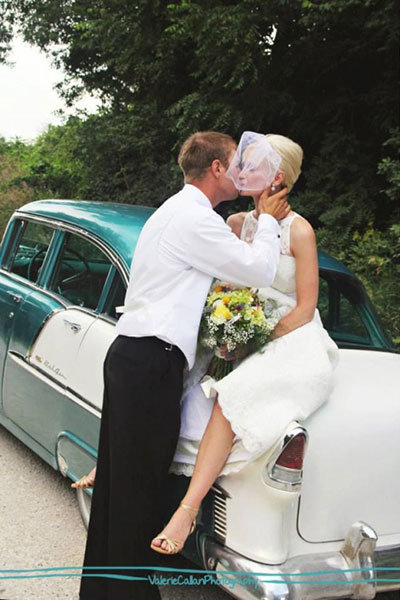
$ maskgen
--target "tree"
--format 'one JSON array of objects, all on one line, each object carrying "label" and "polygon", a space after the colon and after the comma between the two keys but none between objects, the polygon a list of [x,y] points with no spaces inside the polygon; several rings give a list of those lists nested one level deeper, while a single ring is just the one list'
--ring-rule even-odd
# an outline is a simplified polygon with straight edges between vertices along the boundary
[{"label": "tree", "polygon": [[[302,175],[291,197],[293,206],[313,222],[327,250],[336,253],[355,244],[355,234],[361,235],[356,262],[349,255],[348,264],[360,264],[360,247],[370,256],[363,235],[372,228],[378,238],[399,222],[398,101],[398,12],[395,0],[172,0],[167,3],[160,0],[96,0],[90,3],[80,0],[49,0],[42,2],[11,0],[0,4],[4,48],[13,26],[19,29],[27,40],[47,51],[68,74],[60,89],[70,103],[84,89],[103,98],[103,110],[68,129],[67,139],[70,164],[78,177],[70,179],[72,193],[79,197],[157,205],[180,185],[181,177],[175,161],[180,143],[194,130],[211,129],[224,131],[238,137],[243,130],[283,133],[299,142],[306,151]],[[66,184],[63,160],[60,169],[47,165],[43,174],[57,186]]]}]

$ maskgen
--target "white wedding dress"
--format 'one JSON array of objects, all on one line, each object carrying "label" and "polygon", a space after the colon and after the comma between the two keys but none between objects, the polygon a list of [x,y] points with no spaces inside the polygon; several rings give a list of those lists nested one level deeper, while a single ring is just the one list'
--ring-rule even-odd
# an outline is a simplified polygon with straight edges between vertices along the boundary
[{"label": "white wedding dress", "polygon": [[[192,475],[200,442],[212,412],[215,392],[218,392],[218,401],[235,434],[232,450],[220,474],[225,475],[239,470],[265,452],[279,439],[287,425],[294,420],[304,420],[328,399],[333,387],[333,372],[338,360],[338,348],[323,327],[317,309],[312,321],[267,344],[263,353],[256,352],[236,363],[234,370],[218,382],[209,377],[203,377],[212,356],[199,348],[195,364],[185,379],[182,405],[180,434],[174,458],[169,471],[176,474]],[[280,315],[284,316],[296,306],[296,260],[290,253],[290,229],[294,218],[303,218],[295,213],[280,221],[281,233],[281,258],[272,287],[259,289],[259,295],[266,298],[273,298],[278,301]],[[259,224],[252,211],[246,215],[241,232],[241,239],[251,244]]]}]

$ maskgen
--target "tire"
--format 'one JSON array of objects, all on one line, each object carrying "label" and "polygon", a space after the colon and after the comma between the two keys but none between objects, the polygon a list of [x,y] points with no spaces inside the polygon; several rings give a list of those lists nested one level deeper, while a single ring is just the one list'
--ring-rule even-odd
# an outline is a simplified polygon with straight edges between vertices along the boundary
[{"label": "tire", "polygon": [[79,509],[81,516],[82,520],[86,530],[88,529],[89,520],[90,516],[90,512],[92,499],[92,491],[87,491],[78,488],[76,491],[77,493],[77,497]]}]

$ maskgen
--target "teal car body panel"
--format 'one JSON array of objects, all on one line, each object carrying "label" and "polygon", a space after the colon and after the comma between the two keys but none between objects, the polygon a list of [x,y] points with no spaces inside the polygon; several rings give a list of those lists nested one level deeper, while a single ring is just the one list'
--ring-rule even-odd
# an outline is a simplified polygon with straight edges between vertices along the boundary
[{"label": "teal car body panel", "polygon": [[98,239],[103,240],[117,252],[128,269],[131,262],[138,237],[145,222],[155,210],[155,208],[125,204],[84,201],[60,200],[42,200],[29,203],[21,207],[17,212],[49,218],[55,221],[68,223],[89,232]]}]

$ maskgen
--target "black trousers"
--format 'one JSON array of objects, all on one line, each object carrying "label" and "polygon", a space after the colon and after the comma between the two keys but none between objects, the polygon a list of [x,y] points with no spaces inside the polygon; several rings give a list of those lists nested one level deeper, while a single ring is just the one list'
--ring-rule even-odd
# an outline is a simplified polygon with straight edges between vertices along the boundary
[{"label": "black trousers", "polygon": [[[86,566],[168,566],[159,554],[150,549],[150,540],[162,530],[164,520],[163,503],[168,472],[176,448],[180,426],[180,403],[185,357],[176,347],[169,351],[170,345],[154,337],[137,338],[119,335],[110,346],[104,362],[104,394],[98,451],[97,467],[82,575],[95,575],[96,570],[85,570]],[[161,598],[158,588],[147,580],[155,571],[144,571],[109,569],[97,572],[145,578],[145,581],[87,576],[81,577],[80,600],[157,600]]]}]

